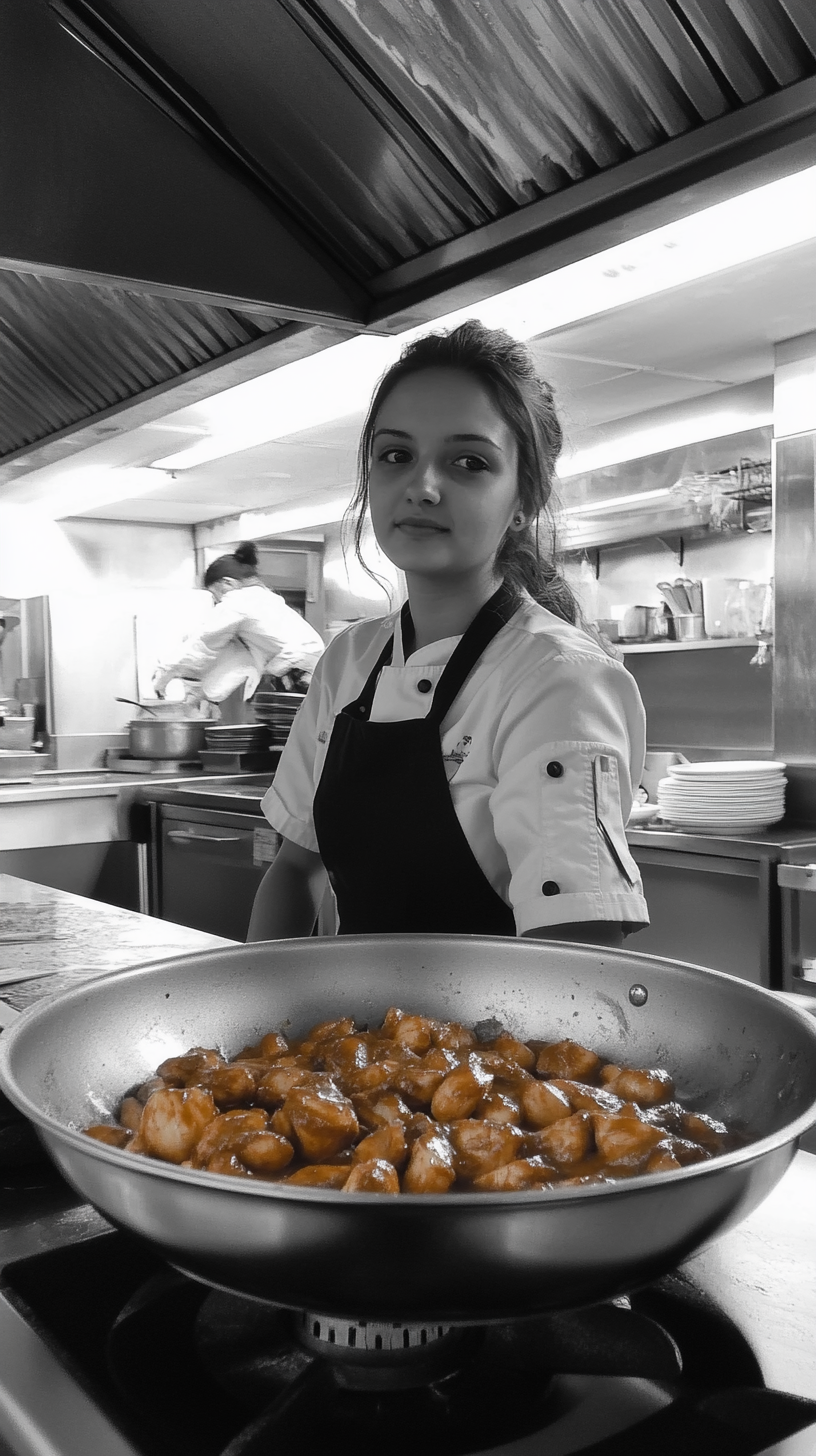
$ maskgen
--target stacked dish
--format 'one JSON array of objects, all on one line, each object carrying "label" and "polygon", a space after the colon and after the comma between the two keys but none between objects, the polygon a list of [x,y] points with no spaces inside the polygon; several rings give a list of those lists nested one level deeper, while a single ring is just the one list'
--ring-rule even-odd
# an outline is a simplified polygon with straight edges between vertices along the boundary
[{"label": "stacked dish", "polygon": [[668,776],[658,783],[657,796],[662,818],[676,826],[693,831],[740,834],[759,832],[784,818],[786,779],[784,775],[785,763],[775,761],[722,761],[675,764],[669,767]]},{"label": "stacked dish", "polygon": [[269,691],[259,689],[253,700],[253,707],[257,718],[268,725],[272,736],[271,741],[274,746],[283,746],[286,742],[296,713],[305,695],[300,693]]},{"label": "stacked dish", "polygon": [[204,734],[206,745],[208,750],[236,753],[255,753],[267,749],[270,744],[270,730],[266,724],[249,723],[230,725],[206,725]]}]

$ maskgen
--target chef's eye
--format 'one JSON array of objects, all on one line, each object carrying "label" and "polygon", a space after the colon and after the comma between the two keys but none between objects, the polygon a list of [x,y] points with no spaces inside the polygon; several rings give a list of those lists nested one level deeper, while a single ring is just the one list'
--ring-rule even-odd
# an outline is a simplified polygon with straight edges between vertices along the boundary
[{"label": "chef's eye", "polygon": [[482,457],[468,453],[461,455],[454,460],[453,464],[462,468],[471,473],[489,470],[489,463]]},{"label": "chef's eye", "polygon": [[411,457],[410,452],[404,447],[389,447],[381,452],[378,456],[378,462],[394,465],[399,465],[409,462]]}]

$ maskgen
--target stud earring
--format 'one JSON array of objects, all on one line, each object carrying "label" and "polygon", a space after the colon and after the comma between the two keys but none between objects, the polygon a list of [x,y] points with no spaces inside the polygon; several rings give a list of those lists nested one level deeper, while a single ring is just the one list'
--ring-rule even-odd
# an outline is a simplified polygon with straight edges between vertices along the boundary
[{"label": "stud earring", "polygon": [[522,526],[524,523],[524,517],[522,513],[518,513],[514,516],[513,521],[514,525],[518,527]]}]

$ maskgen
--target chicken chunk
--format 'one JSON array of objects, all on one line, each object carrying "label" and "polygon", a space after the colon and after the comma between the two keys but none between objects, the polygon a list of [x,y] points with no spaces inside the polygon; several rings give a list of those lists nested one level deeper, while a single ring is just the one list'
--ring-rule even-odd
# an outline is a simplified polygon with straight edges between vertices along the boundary
[{"label": "chicken chunk", "polygon": [[361,1193],[398,1194],[400,1190],[398,1174],[390,1162],[382,1159],[373,1159],[355,1163],[343,1186],[343,1191],[347,1193]]},{"label": "chicken chunk", "polygon": [[704,1113],[684,1112],[682,1119],[683,1136],[687,1139],[699,1144],[708,1151],[712,1153],[719,1153],[725,1150],[727,1130],[724,1124]]},{"label": "chicken chunk", "polygon": [[489,1043],[489,1049],[495,1051],[527,1072],[532,1072],[536,1064],[536,1054],[528,1045],[506,1032],[503,1032]]},{"label": "chicken chunk", "polygon": [[192,1154],[192,1166],[196,1168],[206,1167],[213,1156],[226,1148],[234,1149],[246,1134],[255,1135],[265,1130],[268,1124],[267,1112],[260,1108],[245,1110],[233,1110],[218,1115],[205,1127]]},{"label": "chicken chunk", "polygon": [[671,1140],[666,1138],[657,1144],[647,1160],[644,1171],[648,1173],[659,1173],[678,1170],[682,1165],[673,1152]]},{"label": "chicken chunk", "polygon": [[138,1132],[143,1111],[143,1103],[136,1097],[130,1096],[123,1099],[119,1111],[118,1118],[120,1125],[133,1133]]},{"label": "chicken chunk", "polygon": [[351,1101],[344,1097],[330,1082],[315,1086],[300,1086],[293,1089],[286,1100],[285,1109],[289,1114],[294,1135],[301,1154],[308,1162],[323,1163],[355,1141],[361,1129]]},{"label": "chicken chunk", "polygon": [[606,1082],[607,1088],[623,1100],[633,1102],[643,1107],[651,1107],[670,1100],[674,1091],[673,1081],[667,1072],[661,1069],[642,1070],[622,1067],[617,1074]]},{"label": "chicken chunk", "polygon": [[263,1106],[274,1107],[281,1104],[295,1087],[314,1079],[315,1074],[309,1070],[305,1059],[298,1058],[296,1065],[278,1065],[273,1067],[262,1079],[255,1090],[257,1099]]},{"label": "chicken chunk", "polygon": [[592,1087],[584,1083],[563,1079],[553,1078],[546,1085],[551,1088],[556,1088],[564,1094],[573,1110],[594,1111],[612,1113],[620,1111],[623,1105],[623,1098],[603,1088]]},{"label": "chicken chunk", "polygon": [[349,1167],[343,1166],[316,1164],[301,1168],[280,1180],[284,1184],[305,1187],[315,1187],[338,1190],[342,1189],[350,1173]]},{"label": "chicken chunk", "polygon": [[255,1079],[248,1069],[237,1064],[230,1064],[204,1070],[193,1084],[211,1093],[216,1106],[221,1110],[239,1107],[244,1103],[254,1097],[256,1086]]},{"label": "chicken chunk", "polygon": [[482,1120],[498,1124],[517,1124],[521,1119],[521,1102],[507,1093],[494,1088],[478,1103],[474,1116]]},{"label": "chicken chunk", "polygon": [[433,1024],[429,1018],[415,1015],[403,1015],[397,1024],[393,1036],[396,1043],[418,1054],[424,1053],[430,1049],[432,1040]]},{"label": "chicken chunk", "polygon": [[242,1145],[238,1153],[241,1162],[253,1173],[259,1176],[270,1176],[278,1173],[291,1162],[294,1152],[291,1142],[272,1131],[261,1131],[250,1136]]},{"label": "chicken chunk", "polygon": [[665,1137],[664,1131],[633,1115],[627,1115],[625,1109],[617,1114],[595,1113],[591,1114],[592,1127],[597,1148],[606,1161],[611,1163],[633,1158],[646,1158]]},{"label": "chicken chunk", "polygon": [[434,1047],[455,1052],[466,1052],[478,1045],[474,1032],[455,1022],[433,1023],[432,1030],[432,1039]]},{"label": "chicken chunk", "polygon": [[133,1151],[139,1151],[178,1165],[190,1158],[205,1128],[216,1117],[216,1108],[211,1094],[198,1087],[172,1088],[154,1093],[144,1108],[138,1134],[131,1146]]},{"label": "chicken chunk", "polygon": [[569,1117],[572,1111],[570,1103],[564,1092],[548,1083],[531,1080],[523,1089],[521,1097],[521,1106],[525,1117],[534,1127],[543,1128]]},{"label": "chicken chunk", "polygon": [[167,1086],[180,1087],[191,1085],[197,1082],[202,1072],[225,1064],[225,1058],[215,1049],[196,1047],[184,1055],[167,1058],[157,1069],[157,1076],[161,1077]]},{"label": "chicken chunk", "polygon": [[536,1070],[539,1075],[556,1077],[579,1081],[591,1080],[599,1074],[602,1060],[592,1051],[569,1039],[565,1039],[559,1042],[545,1045],[539,1050],[536,1062]]},{"label": "chicken chunk", "polygon": [[576,1112],[555,1122],[539,1132],[538,1139],[542,1154],[549,1160],[558,1165],[566,1165],[578,1162],[585,1158],[592,1146],[592,1128],[589,1114],[585,1112]]},{"label": "chicken chunk", "polygon": [[466,1119],[453,1122],[448,1128],[448,1139],[453,1150],[456,1176],[472,1180],[510,1162],[516,1157],[523,1136],[518,1128],[489,1122]]},{"label": "chicken chunk", "polygon": [[401,1122],[406,1125],[410,1122],[412,1114],[409,1108],[396,1093],[388,1093],[378,1097],[354,1097],[353,1103],[360,1122],[365,1126],[373,1130],[392,1122]]},{"label": "chicken chunk", "polygon": [[84,1134],[90,1138],[105,1145],[121,1149],[129,1145],[133,1138],[133,1131],[123,1126],[117,1126],[106,1124],[95,1124],[83,1129]]},{"label": "chicken chunk", "polygon": [[447,1192],[455,1180],[454,1155],[451,1147],[446,1138],[437,1131],[423,1133],[414,1143],[409,1164],[404,1175],[403,1186],[405,1192],[415,1194],[435,1194]]},{"label": "chicken chunk", "polygon": [[557,1177],[552,1168],[546,1165],[542,1159],[532,1158],[515,1160],[477,1177],[474,1181],[474,1188],[482,1191],[497,1192],[521,1191],[545,1186]]},{"label": "chicken chunk", "polygon": [[352,1158],[354,1162],[386,1161],[396,1168],[401,1168],[408,1159],[408,1144],[404,1127],[400,1122],[388,1123],[365,1137],[353,1148]]},{"label": "chicken chunk", "polygon": [[403,1066],[399,1071],[396,1078],[396,1084],[400,1092],[412,1102],[421,1106],[430,1106],[435,1093],[454,1068],[449,1063],[442,1068],[427,1065],[427,1060],[423,1059],[414,1065]]},{"label": "chicken chunk", "polygon": [[470,1054],[467,1061],[448,1074],[434,1093],[431,1103],[431,1113],[440,1123],[468,1117],[474,1111],[481,1099],[492,1085],[493,1078],[479,1063],[477,1054]]}]

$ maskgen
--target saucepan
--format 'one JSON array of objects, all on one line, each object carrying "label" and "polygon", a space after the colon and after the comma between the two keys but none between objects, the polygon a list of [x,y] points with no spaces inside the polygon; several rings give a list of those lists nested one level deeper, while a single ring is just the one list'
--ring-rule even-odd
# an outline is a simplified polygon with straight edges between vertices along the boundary
[{"label": "saucepan", "polygon": [[[745,1217],[774,1188],[795,1155],[797,1138],[816,1120],[816,1021],[759,988],[721,973],[626,951],[491,937],[375,936],[279,941],[164,961],[80,985],[28,1010],[0,1040],[0,1086],[30,1120],[61,1172],[110,1222],[141,1237],[178,1269],[204,1282],[275,1304],[354,1319],[469,1323],[511,1318],[610,1298],[653,1280]],[[79,1130],[114,1111],[124,1090],[145,1078],[164,1057],[197,1044],[216,1045],[231,1055],[272,1027],[299,1035],[320,1018],[347,1014],[375,1026],[389,1005],[468,1023],[495,1016],[517,1036],[581,1040],[614,1062],[665,1066],[674,1074],[681,1099],[745,1129],[752,1141],[709,1162],[622,1182],[524,1193],[378,1196],[293,1187],[187,1170],[101,1145]]]},{"label": "saucepan", "polygon": [[130,756],[139,759],[189,759],[197,757],[205,742],[205,721],[185,716],[184,705],[159,701],[142,702],[119,697],[114,700],[139,707],[145,715],[128,723]]}]

